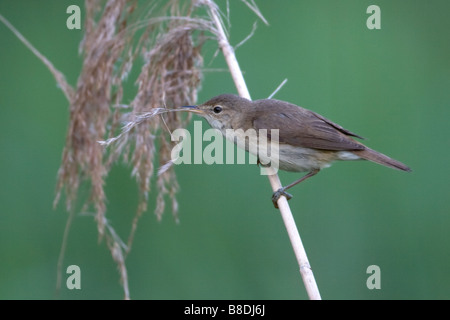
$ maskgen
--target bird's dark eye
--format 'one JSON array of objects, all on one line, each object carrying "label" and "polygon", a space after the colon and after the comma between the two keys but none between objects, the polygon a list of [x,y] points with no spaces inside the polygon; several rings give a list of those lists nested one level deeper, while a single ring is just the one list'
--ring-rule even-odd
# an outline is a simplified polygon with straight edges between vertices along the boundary
[{"label": "bird's dark eye", "polygon": [[220,106],[215,106],[213,109],[214,113],[218,114],[219,113],[222,111],[222,107]]}]

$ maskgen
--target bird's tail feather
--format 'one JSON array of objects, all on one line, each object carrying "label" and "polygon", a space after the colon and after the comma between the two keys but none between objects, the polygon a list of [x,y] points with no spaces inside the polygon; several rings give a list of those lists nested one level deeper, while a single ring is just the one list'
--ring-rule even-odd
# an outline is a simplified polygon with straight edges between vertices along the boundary
[{"label": "bird's tail feather", "polygon": [[362,150],[353,151],[351,152],[355,154],[361,158],[392,168],[404,171],[410,172],[412,171],[409,167],[404,164],[385,155],[376,151],[366,147],[366,149]]}]

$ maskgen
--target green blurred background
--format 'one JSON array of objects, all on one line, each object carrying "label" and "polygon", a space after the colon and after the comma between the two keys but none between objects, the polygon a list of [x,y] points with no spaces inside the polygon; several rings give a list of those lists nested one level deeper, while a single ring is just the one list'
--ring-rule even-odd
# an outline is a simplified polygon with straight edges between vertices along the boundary
[{"label": "green blurred background", "polygon": [[[449,164],[450,74],[450,1],[367,1],[361,0],[329,1],[256,1],[270,26],[258,21],[257,33],[236,51],[253,99],[266,98],[286,77],[289,81],[275,97],[313,110],[365,137],[369,146],[404,162],[415,171],[408,174],[363,161],[339,163],[291,191],[295,195],[290,203],[323,299],[450,299],[450,175]],[[55,295],[56,267],[67,215],[62,205],[52,209],[56,179],[68,123],[68,104],[48,70],[4,25],[0,23],[0,299],[119,299],[123,297],[117,269],[104,242],[98,243],[96,225],[91,217],[77,215],[70,231],[64,267],[75,264],[81,267],[81,290],[69,290],[63,286],[59,296]],[[271,204],[269,182],[254,165],[184,165],[176,168],[181,190],[178,196],[180,223],[176,224],[168,209],[160,223],[153,214],[155,194],[150,194],[150,208],[141,219],[132,250],[127,260],[131,299],[303,299],[307,297],[281,217]],[[83,5],[81,1],[26,1],[0,0],[0,12],[17,28],[75,85],[81,66],[78,47],[83,31],[66,29],[66,8],[71,4]],[[128,167],[118,164],[107,177],[108,218],[125,239],[136,209],[137,189]],[[249,34],[257,18],[242,2],[232,0],[230,4],[231,42],[235,45]],[[228,72],[206,72],[199,97],[200,103],[220,93],[236,92]],[[366,8],[373,3],[381,7],[381,30],[368,30]],[[377,264],[381,270],[381,290],[368,290],[366,268]],[[215,60],[205,59],[206,69],[226,68],[220,54]],[[281,172],[280,177],[284,184],[292,182],[299,174]],[[212,43],[204,48],[210,58],[217,46]]]}]

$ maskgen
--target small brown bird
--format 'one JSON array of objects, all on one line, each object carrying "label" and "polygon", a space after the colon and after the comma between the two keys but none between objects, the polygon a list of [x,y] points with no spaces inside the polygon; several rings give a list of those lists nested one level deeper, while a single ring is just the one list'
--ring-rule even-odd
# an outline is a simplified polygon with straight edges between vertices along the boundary
[{"label": "small brown bird", "polygon": [[[283,195],[289,200],[292,196],[285,191],[315,174],[323,168],[329,167],[334,160],[350,160],[365,159],[391,168],[411,172],[410,168],[404,164],[374,150],[353,139],[352,137],[363,139],[362,137],[348,130],[316,113],[293,104],[279,100],[265,99],[252,101],[232,94],[221,94],[202,104],[195,106],[186,106],[190,112],[194,112],[205,118],[212,127],[221,131],[223,135],[227,137],[227,129],[241,129],[245,131],[253,128],[257,133],[261,129],[267,129],[269,141],[271,129],[278,129],[279,155],[279,169],[287,171],[300,172],[308,172],[304,177],[274,192],[272,200],[276,208],[278,199]],[[251,148],[249,140],[238,136],[234,136],[233,142],[251,152]]]}]

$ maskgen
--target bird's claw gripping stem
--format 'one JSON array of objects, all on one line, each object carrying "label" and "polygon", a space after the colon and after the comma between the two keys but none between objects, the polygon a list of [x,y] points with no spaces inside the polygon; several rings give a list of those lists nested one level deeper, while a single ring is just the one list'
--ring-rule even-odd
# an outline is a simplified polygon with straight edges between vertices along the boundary
[{"label": "bird's claw gripping stem", "polygon": [[274,205],[274,207],[278,209],[278,205],[277,203],[278,199],[282,196],[285,196],[287,200],[290,200],[293,196],[290,194],[286,192],[284,187],[281,188],[277,190],[277,191],[273,193],[272,197],[272,201]]}]

